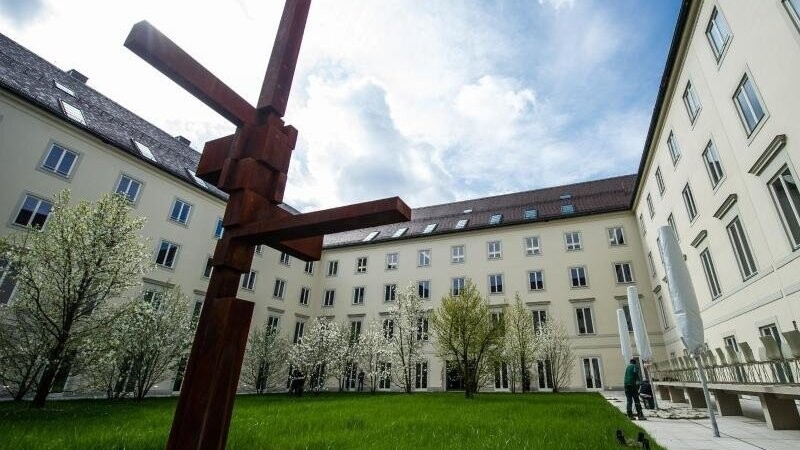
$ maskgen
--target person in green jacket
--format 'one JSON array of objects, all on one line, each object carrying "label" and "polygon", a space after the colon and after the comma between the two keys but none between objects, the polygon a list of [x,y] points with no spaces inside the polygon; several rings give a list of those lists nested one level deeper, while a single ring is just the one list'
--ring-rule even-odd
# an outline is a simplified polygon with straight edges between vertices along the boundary
[{"label": "person in green jacket", "polygon": [[629,364],[626,368],[624,378],[624,389],[627,402],[626,404],[627,414],[630,419],[633,419],[632,406],[632,402],[634,402],[638,420],[646,420],[643,414],[638,392],[639,384],[641,377],[639,367],[635,359],[631,359]]}]

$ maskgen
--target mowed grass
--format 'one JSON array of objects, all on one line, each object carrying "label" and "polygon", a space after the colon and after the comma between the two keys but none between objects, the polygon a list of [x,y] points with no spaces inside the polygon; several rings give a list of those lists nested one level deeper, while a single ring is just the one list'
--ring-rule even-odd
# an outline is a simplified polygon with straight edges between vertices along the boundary
[{"label": "mowed grass", "polygon": [[[457,393],[415,393],[411,395],[388,394],[335,394],[309,395],[299,399],[283,395],[243,396],[237,397],[228,444],[231,449],[468,449],[499,448],[522,449],[619,449],[614,436],[616,428],[622,429],[629,436],[635,436],[639,429],[599,395],[588,393],[532,394],[519,395],[482,393],[470,401]],[[151,449],[164,447],[176,402],[176,398],[153,398],[142,402],[90,400],[51,401],[43,411],[29,409],[28,404],[0,403],[0,449]]]}]

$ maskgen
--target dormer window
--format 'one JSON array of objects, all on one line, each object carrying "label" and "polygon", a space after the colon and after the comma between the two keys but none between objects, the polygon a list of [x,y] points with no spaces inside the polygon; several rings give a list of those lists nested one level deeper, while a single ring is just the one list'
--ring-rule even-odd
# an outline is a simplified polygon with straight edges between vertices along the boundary
[{"label": "dormer window", "polygon": [[469,221],[469,219],[461,219],[456,223],[455,228],[456,229],[461,229],[465,228]]},{"label": "dormer window", "polygon": [[404,227],[397,230],[396,230],[392,236],[393,238],[397,238],[400,237],[405,234],[408,229],[407,227]]},{"label": "dormer window", "polygon": [[370,232],[363,240],[363,242],[366,242],[371,241],[376,237],[378,236],[380,232],[378,231],[372,231],[374,232]]},{"label": "dormer window", "polygon": [[428,234],[434,231],[436,228],[438,224],[436,223],[431,223],[433,224],[428,224],[424,229],[422,233],[424,234]]},{"label": "dormer window", "polygon": [[496,225],[502,222],[502,214],[494,214],[490,217],[489,224],[490,225]]},{"label": "dormer window", "polygon": [[463,211],[464,214],[468,214],[473,212],[473,209],[472,208],[468,208]]},{"label": "dormer window", "polygon": [[533,220],[537,218],[538,218],[538,210],[536,209],[526,209],[524,212],[524,219],[527,220]]},{"label": "dormer window", "polygon": [[151,151],[149,147],[136,140],[133,140],[134,145],[139,152],[145,157],[153,161],[157,161],[154,155]]},{"label": "dormer window", "polygon": [[564,214],[571,214],[575,213],[575,208],[574,204],[567,204],[561,206],[561,213]]},{"label": "dormer window", "polygon": [[54,86],[63,92],[73,97],[77,97],[74,91],[66,86],[54,80]]},{"label": "dormer window", "polygon": [[572,198],[571,194],[567,193],[564,193],[560,195],[559,199],[562,200],[570,199]]},{"label": "dormer window", "polygon": [[84,125],[86,125],[85,119],[82,111],[78,108],[62,100],[59,100],[60,104],[65,115],[72,120]]}]

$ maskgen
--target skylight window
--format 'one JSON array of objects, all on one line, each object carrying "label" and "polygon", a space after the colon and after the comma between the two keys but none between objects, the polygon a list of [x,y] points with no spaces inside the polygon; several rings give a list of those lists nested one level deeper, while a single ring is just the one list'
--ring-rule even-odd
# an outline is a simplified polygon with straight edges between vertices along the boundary
[{"label": "skylight window", "polygon": [[570,199],[572,197],[571,194],[567,193],[562,193],[559,198],[562,200]]},{"label": "skylight window", "polygon": [[461,229],[465,227],[468,223],[469,219],[460,219],[455,226],[455,229]]},{"label": "skylight window", "polygon": [[489,224],[491,225],[495,225],[499,224],[502,220],[502,214],[494,214],[490,217]]},{"label": "skylight window", "polygon": [[155,157],[149,148],[145,145],[138,141],[134,140],[133,141],[133,142],[138,151],[144,156],[149,159],[153,161],[157,161]]},{"label": "skylight window", "polygon": [[363,240],[363,242],[367,242],[372,240],[379,235],[380,232],[378,231],[372,231],[374,232],[370,232]]},{"label": "skylight window", "polygon": [[405,233],[408,229],[406,226],[395,231],[393,235],[392,236],[393,238],[397,238],[400,237],[405,234]]},{"label": "skylight window", "polygon": [[187,169],[188,172],[196,183],[204,188],[208,188],[208,185],[201,179],[197,176],[195,172]]},{"label": "skylight window", "polygon": [[463,211],[464,214],[468,214],[473,212],[473,209],[469,208]]},{"label": "skylight window", "polygon": [[566,204],[561,206],[561,213],[564,214],[571,214],[575,213],[575,208],[574,204]]},{"label": "skylight window", "polygon": [[537,218],[538,216],[538,210],[536,209],[526,209],[524,212],[524,219],[527,220],[532,220]]},{"label": "skylight window", "polygon": [[77,97],[74,91],[66,86],[54,80],[54,86],[65,93],[73,97]]},{"label": "skylight window", "polygon": [[78,108],[62,100],[59,100],[63,111],[67,116],[69,118],[84,125],[86,125],[85,119],[82,111]]},{"label": "skylight window", "polygon": [[428,234],[434,231],[436,228],[438,224],[436,223],[431,223],[433,224],[428,224],[423,231],[423,234]]}]

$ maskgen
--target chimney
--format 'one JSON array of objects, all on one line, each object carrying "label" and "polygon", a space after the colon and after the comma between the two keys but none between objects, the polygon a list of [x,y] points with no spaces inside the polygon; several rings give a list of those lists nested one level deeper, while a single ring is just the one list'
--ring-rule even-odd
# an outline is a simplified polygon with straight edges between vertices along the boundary
[{"label": "chimney", "polygon": [[71,69],[66,72],[68,75],[84,84],[88,81],[88,77],[87,77],[76,70],[75,69]]},{"label": "chimney", "polygon": [[175,139],[185,145],[190,146],[191,142],[190,140],[183,136],[179,135],[174,137],[176,138]]}]

